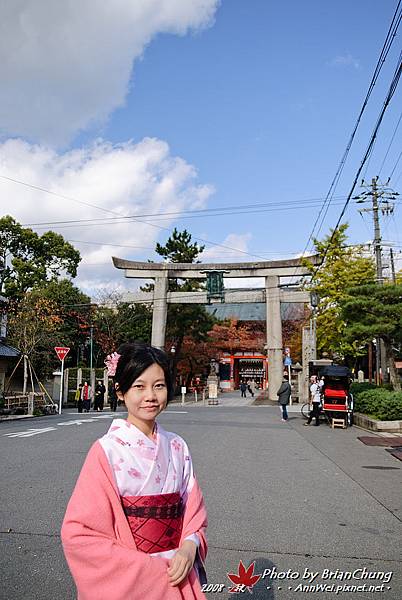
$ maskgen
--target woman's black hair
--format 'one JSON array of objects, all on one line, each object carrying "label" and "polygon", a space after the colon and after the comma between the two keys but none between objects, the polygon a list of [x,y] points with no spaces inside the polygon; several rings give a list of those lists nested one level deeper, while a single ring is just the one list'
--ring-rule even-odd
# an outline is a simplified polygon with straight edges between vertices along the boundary
[{"label": "woman's black hair", "polygon": [[164,373],[167,390],[167,404],[172,399],[173,395],[172,381],[169,357],[164,351],[145,343],[136,342],[122,344],[117,351],[120,356],[117,365],[116,372],[114,378],[118,391],[124,394],[129,390],[135,380],[149,367],[154,364],[158,364],[162,369]]}]

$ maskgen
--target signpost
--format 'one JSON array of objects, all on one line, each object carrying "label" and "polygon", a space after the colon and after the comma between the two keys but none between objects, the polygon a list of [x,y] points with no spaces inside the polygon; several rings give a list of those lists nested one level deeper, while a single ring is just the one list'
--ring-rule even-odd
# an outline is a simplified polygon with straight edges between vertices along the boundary
[{"label": "signpost", "polygon": [[62,410],[62,398],[63,394],[64,376],[64,362],[65,358],[70,350],[70,348],[68,347],[54,347],[55,351],[58,357],[61,361],[61,374],[60,385],[59,408],[59,414],[61,414]]}]

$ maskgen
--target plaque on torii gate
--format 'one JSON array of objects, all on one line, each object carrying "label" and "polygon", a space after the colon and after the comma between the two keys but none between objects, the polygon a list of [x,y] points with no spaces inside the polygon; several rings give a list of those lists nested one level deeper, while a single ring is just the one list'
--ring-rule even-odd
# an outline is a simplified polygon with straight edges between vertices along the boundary
[{"label": "plaque on torii gate", "polygon": [[[260,289],[244,290],[228,289],[224,290],[224,301],[228,303],[251,302],[266,302],[266,320],[269,396],[271,400],[277,400],[276,392],[282,383],[283,360],[282,325],[280,307],[281,302],[309,303],[310,297],[308,293],[300,290],[295,291],[280,287],[280,278],[308,275],[309,271],[302,263],[302,259],[235,263],[153,263],[128,260],[112,257],[115,268],[124,270],[126,278],[154,279],[154,290],[150,292],[129,293],[126,300],[133,303],[153,303],[152,333],[151,344],[162,349],[165,344],[167,309],[168,303],[191,303],[204,304],[222,301],[224,275],[231,278],[264,277],[265,287]],[[199,290],[192,292],[168,292],[168,279],[206,279],[208,272],[220,272],[222,276],[217,283],[221,286],[221,293],[215,296],[206,290]],[[306,257],[313,265],[319,264],[319,257],[315,255]]]}]

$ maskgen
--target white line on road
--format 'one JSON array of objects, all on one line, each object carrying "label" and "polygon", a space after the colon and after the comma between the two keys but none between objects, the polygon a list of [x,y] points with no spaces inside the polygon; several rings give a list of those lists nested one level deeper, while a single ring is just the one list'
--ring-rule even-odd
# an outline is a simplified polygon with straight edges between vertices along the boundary
[{"label": "white line on road", "polygon": [[[57,423],[58,426],[82,425],[82,424],[95,422],[97,420],[104,419],[108,419],[116,417],[115,413],[110,414],[92,416],[88,418],[78,419],[62,422]],[[48,428],[34,429],[30,429],[26,431],[22,431],[13,433],[3,434],[4,436],[12,438],[21,438],[30,437],[44,433],[56,430],[56,427],[46,427]],[[165,412],[168,414],[187,414],[189,411],[178,411],[170,410]],[[70,414],[77,414],[75,413],[67,413]]]},{"label": "white line on road", "polygon": [[30,430],[20,432],[5,434],[4,435],[8,437],[29,437],[56,430],[56,428],[54,427],[47,427],[49,428],[35,429],[28,429]]},{"label": "white line on road", "polygon": [[80,425],[84,423],[89,423],[93,422],[93,419],[86,419],[84,420],[74,420],[65,422],[57,423],[58,426],[79,425]]}]

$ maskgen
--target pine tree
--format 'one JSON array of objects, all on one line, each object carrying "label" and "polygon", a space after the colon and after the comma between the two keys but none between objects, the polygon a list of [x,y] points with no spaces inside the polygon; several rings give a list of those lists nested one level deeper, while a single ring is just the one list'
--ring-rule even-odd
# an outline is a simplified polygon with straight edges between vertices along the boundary
[{"label": "pine tree", "polygon": [[[181,357],[183,341],[185,336],[197,343],[204,341],[208,338],[208,332],[212,329],[215,319],[209,315],[203,306],[192,304],[169,304],[167,320],[167,339],[174,345],[176,350],[174,358],[174,377],[176,372],[176,366]],[[175,228],[164,246],[157,242],[156,251],[166,262],[177,263],[199,263],[198,257],[205,248],[196,242],[192,243],[191,234],[184,229],[181,233]],[[197,280],[187,279],[169,279],[169,291],[191,292],[201,289],[202,285]]]},{"label": "pine tree", "polygon": [[371,284],[348,289],[348,296],[343,300],[341,308],[341,316],[345,323],[344,338],[352,343],[356,342],[365,343],[371,341],[374,337],[381,338],[384,342],[387,357],[390,371],[390,377],[394,390],[401,391],[401,383],[395,367],[395,360],[394,347],[398,346],[400,351],[402,342],[402,285],[393,285],[389,284],[383,285]]}]

